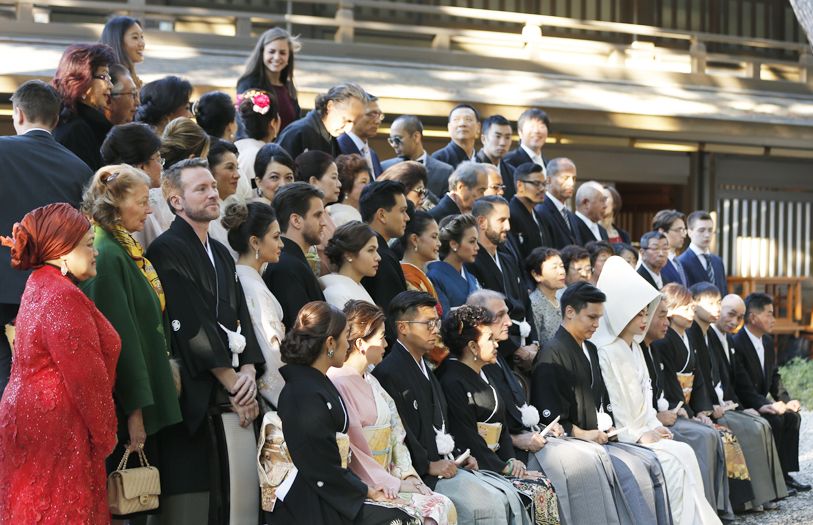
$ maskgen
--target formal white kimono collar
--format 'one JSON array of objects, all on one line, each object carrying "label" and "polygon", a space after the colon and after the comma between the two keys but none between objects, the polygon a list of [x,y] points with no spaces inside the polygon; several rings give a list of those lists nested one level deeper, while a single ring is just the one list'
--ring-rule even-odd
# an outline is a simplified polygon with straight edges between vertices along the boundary
[{"label": "formal white kimono collar", "polygon": [[[661,294],[641,276],[623,259],[618,256],[611,256],[605,263],[596,286],[606,295],[607,299],[605,303],[604,314],[600,321],[599,327],[591,339],[594,344],[600,348],[614,342],[626,326],[643,308],[648,307],[647,329],[661,299]],[[634,337],[638,344],[643,340],[644,335]]]}]

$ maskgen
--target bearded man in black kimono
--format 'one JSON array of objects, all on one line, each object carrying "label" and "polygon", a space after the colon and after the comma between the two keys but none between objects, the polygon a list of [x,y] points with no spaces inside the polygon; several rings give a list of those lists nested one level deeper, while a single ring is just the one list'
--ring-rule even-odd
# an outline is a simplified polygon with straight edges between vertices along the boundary
[{"label": "bearded man in black kimono", "polygon": [[242,289],[237,278],[234,262],[227,248],[208,236],[209,223],[219,218],[217,185],[204,159],[188,159],[172,165],[163,175],[164,193],[176,218],[168,229],[151,244],[147,254],[158,274],[165,292],[167,312],[172,330],[171,351],[180,368],[181,406],[184,421],[170,429],[161,449],[162,461],[172,467],[161,470],[162,497],[160,523],[175,524],[256,524],[259,505],[259,488],[256,467],[256,443],[253,421],[259,414],[256,377],[264,361],[254,333]]}]

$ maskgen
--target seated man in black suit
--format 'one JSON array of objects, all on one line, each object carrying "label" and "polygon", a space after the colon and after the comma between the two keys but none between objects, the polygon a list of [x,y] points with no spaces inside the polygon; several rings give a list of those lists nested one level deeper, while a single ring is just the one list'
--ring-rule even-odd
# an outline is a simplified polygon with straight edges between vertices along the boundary
[{"label": "seated man in black suit", "polygon": [[282,234],[283,246],[279,261],[268,265],[262,277],[269,289],[279,301],[283,309],[283,324],[287,327],[293,326],[299,311],[309,301],[324,301],[322,290],[306,258],[307,253],[311,246],[318,245],[321,241],[321,235],[327,225],[321,191],[304,182],[295,182],[279,188],[272,202]]},{"label": "seated man in black suit", "polygon": [[505,162],[515,168],[524,163],[533,162],[543,167],[543,171],[546,170],[546,162],[542,154],[542,149],[545,144],[550,127],[550,121],[546,112],[538,108],[529,108],[520,115],[517,125],[520,141],[520,145],[505,156]]},{"label": "seated man in black suit", "polygon": [[536,206],[536,210],[549,226],[551,233],[551,247],[560,250],[569,245],[583,245],[578,227],[579,221],[575,214],[567,208],[566,202],[574,195],[576,176],[576,165],[569,159],[560,157],[551,160],[548,164],[546,170],[549,184],[545,199],[541,204]]},{"label": "seated man in black suit", "polygon": [[[0,235],[10,235],[14,223],[20,221],[26,213],[36,208],[57,202],[67,202],[76,207],[81,203],[83,188],[93,175],[91,169],[74,154],[55,140],[51,133],[57,123],[60,109],[60,97],[53,88],[40,80],[31,80],[22,84],[12,95],[13,123],[17,136],[0,137],[0,154],[3,164],[0,178]],[[4,389],[9,377],[11,363],[11,349],[5,334],[6,325],[12,322],[16,316],[24,286],[30,272],[14,270],[10,264],[10,250],[0,247],[0,396]]]},{"label": "seated man in black suit", "polygon": [[315,108],[307,113],[305,117],[297,120],[286,126],[275,142],[286,150],[294,158],[309,150],[318,150],[323,151],[335,157],[339,154],[339,148],[336,139],[341,134],[364,113],[368,95],[358,84],[350,82],[331,87],[327,92],[316,97]]},{"label": "seated man in black suit", "polygon": [[458,104],[449,113],[447,129],[451,139],[448,145],[432,154],[434,158],[456,168],[461,162],[474,160],[475,154],[475,145],[477,138],[480,134],[480,115],[473,106],[466,104]]},{"label": "seated man in black suit", "polygon": [[478,162],[465,161],[458,166],[449,178],[448,192],[428,213],[439,223],[445,217],[452,215],[470,213],[475,200],[484,196],[488,183],[487,168]]},{"label": "seated man in black suit", "polygon": [[599,222],[604,218],[607,202],[607,198],[602,185],[594,181],[588,181],[581,185],[576,193],[576,210],[575,214],[578,219],[579,234],[583,245],[591,241],[608,241],[608,234],[606,230]]},{"label": "seated man in black suit", "polygon": [[359,206],[362,219],[375,231],[378,242],[378,253],[381,258],[378,270],[374,277],[364,277],[361,282],[377,305],[386,311],[392,298],[407,289],[406,281],[400,265],[399,258],[389,245],[388,240],[402,238],[409,219],[404,185],[398,181],[384,180],[370,183],[362,191]]},{"label": "seated man in black suit", "polygon": [[685,272],[688,286],[701,282],[709,282],[715,285],[721,291],[722,295],[726,295],[728,291],[726,273],[724,263],[720,257],[710,252],[711,241],[715,233],[715,227],[713,219],[707,211],[699,210],[691,213],[687,218],[688,235],[691,241],[689,247],[677,258]]},{"label": "seated man in black suit", "polygon": [[545,200],[545,190],[547,186],[547,181],[542,167],[537,164],[529,162],[519,166],[514,173],[514,180],[517,191],[514,197],[509,202],[511,230],[511,236],[523,263],[533,250],[538,247],[551,247],[551,237],[548,225],[538,212],[536,207]]},{"label": "seated man in black suit", "polygon": [[397,157],[384,161],[381,166],[385,171],[394,164],[407,160],[419,162],[425,166],[428,178],[427,186],[432,195],[439,199],[448,191],[448,179],[454,170],[451,166],[428,155],[422,143],[424,127],[418,117],[411,115],[402,115],[394,120],[390,128],[389,143],[396,153]]},{"label": "seated man in black suit", "polygon": [[655,231],[651,231],[644,234],[640,240],[641,252],[641,262],[637,269],[638,273],[655,288],[659,291],[665,285],[661,272],[668,259],[669,244],[667,237],[663,233]]},{"label": "seated man in black suit", "polygon": [[[792,399],[782,382],[773,345],[773,340],[770,336],[775,324],[773,301],[769,295],[762,293],[752,293],[745,298],[745,325],[732,339],[733,346],[753,385],[762,398],[759,404],[762,406],[770,404],[775,414],[760,412],[771,423],[787,488],[799,491],[807,491],[811,489],[810,485],[798,482],[789,473],[799,471],[798,451],[799,435],[801,420],[799,413],[801,406],[797,399]],[[770,403],[767,397],[769,393],[774,402]],[[761,409],[757,405],[748,408]]]},{"label": "seated man in black suit", "polygon": [[378,97],[368,94],[368,100],[365,106],[364,113],[355,120],[351,129],[340,135],[337,139],[340,154],[360,154],[366,161],[375,179],[384,171],[375,150],[369,144],[369,140],[376,136],[384,116],[378,104]]},{"label": "seated man in black suit", "polygon": [[510,122],[504,117],[500,115],[493,115],[484,120],[482,126],[482,133],[480,138],[483,145],[482,149],[476,154],[475,161],[482,163],[486,163],[497,167],[501,176],[503,189],[503,196],[509,201],[515,193],[513,178],[514,167],[505,162],[504,157],[510,148],[512,137],[512,130]]}]

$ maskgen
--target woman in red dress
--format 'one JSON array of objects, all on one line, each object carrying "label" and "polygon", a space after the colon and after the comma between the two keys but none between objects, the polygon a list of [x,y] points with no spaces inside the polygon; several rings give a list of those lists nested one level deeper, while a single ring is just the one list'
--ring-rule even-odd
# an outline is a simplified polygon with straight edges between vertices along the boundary
[{"label": "woman in red dress", "polygon": [[18,270],[34,269],[25,288],[17,318],[11,378],[0,403],[0,524],[105,524],[111,522],[106,497],[105,458],[111,453],[116,441],[116,418],[112,395],[115,370],[121,341],[113,328],[75,284],[95,275],[95,252],[90,224],[84,216],[67,204],[59,203],[35,209],[14,226],[12,239],[1,237],[2,245],[11,247],[11,265]]}]

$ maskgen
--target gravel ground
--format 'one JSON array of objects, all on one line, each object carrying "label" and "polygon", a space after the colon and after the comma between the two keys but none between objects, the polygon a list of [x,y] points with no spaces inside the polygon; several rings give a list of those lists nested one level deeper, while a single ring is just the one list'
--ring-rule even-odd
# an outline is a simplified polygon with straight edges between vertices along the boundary
[{"label": "gravel ground", "polygon": [[[759,513],[748,513],[738,516],[737,525],[813,525],[813,490],[786,499],[779,502],[779,510]],[[803,411],[800,435],[800,446],[799,451],[800,471],[793,476],[801,482],[813,484],[813,411]]]}]

